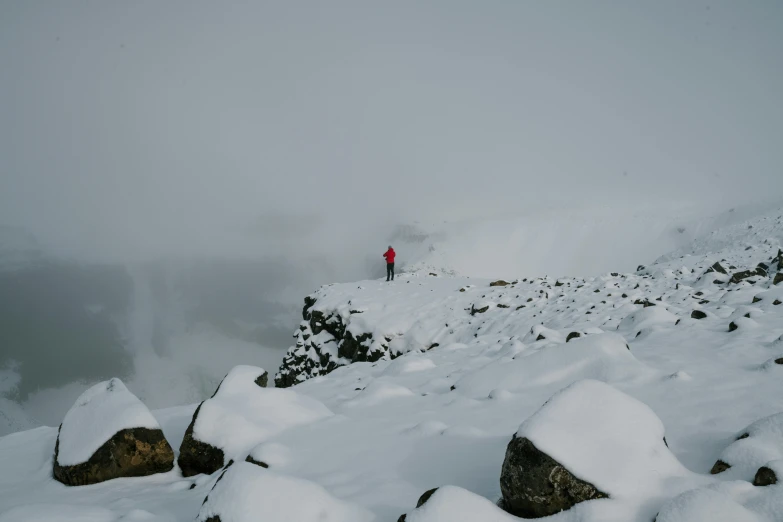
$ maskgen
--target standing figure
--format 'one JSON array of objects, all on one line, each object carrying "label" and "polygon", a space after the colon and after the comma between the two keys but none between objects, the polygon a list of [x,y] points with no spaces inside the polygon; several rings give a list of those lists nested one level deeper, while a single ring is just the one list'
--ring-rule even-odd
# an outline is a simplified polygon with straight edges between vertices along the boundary
[{"label": "standing figure", "polygon": [[390,244],[387,251],[382,255],[386,259],[387,265],[387,282],[391,280],[392,282],[394,279],[394,270],[395,258],[396,254],[394,250]]}]

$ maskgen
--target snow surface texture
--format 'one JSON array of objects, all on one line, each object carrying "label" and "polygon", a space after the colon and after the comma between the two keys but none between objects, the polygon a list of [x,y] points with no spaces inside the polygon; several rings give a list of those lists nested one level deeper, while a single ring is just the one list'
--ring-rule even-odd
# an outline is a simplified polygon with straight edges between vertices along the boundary
[{"label": "snow surface texture", "polygon": [[240,365],[234,368],[226,375],[214,396],[203,403],[194,426],[194,436],[197,440],[208,443],[223,450],[226,459],[243,460],[254,446],[274,435],[294,426],[310,423],[332,415],[328,408],[316,400],[292,390],[259,387],[254,380],[265,371],[255,366]]},{"label": "snow surface texture", "polygon": [[70,466],[85,462],[106,442],[118,432],[125,429],[138,428],[160,429],[158,422],[143,403],[127,389],[120,379],[115,378],[108,381],[98,383],[83,393],[65,416],[60,429],[58,463],[62,466]]},{"label": "snow surface texture", "polygon": [[[783,346],[783,306],[772,276],[778,268],[771,261],[783,239],[783,212],[777,211],[706,235],[680,251],[666,255],[637,272],[591,277],[531,278],[498,273],[513,285],[489,287],[493,279],[429,276],[429,272],[402,275],[393,283],[373,281],[324,287],[311,308],[340,319],[353,336],[371,333],[364,346],[379,350],[378,360],[337,367],[328,375],[309,378],[290,391],[321,402],[336,414],[268,436],[261,445],[247,450],[269,464],[268,476],[278,494],[297,500],[312,485],[323,489],[314,497],[325,512],[334,512],[335,499],[352,512],[370,511],[377,521],[393,521],[406,512],[408,522],[509,522],[515,519],[498,508],[500,472],[508,442],[529,418],[531,427],[546,417],[546,402],[563,389],[586,379],[605,382],[612,390],[596,394],[635,413],[632,420],[650,431],[637,442],[616,448],[619,454],[660,467],[649,475],[629,469],[639,485],[604,483],[615,496],[583,503],[548,519],[555,522],[650,522],[658,514],[658,522],[730,521],[779,522],[783,519],[783,483],[755,488],[750,482],[750,457],[740,456],[724,474],[708,474],[715,462],[728,454],[745,428],[782,412]],[[150,477],[119,480],[82,488],[66,488],[51,479],[51,456],[57,429],[41,428],[0,438],[0,516],[0,520],[105,520],[194,521],[220,473],[183,479],[176,471]],[[567,441],[612,453],[588,435],[603,431],[587,426],[547,449],[597,482],[606,471],[591,462],[571,458]],[[153,412],[173,447],[177,448],[196,406]],[[299,335],[303,356],[321,360],[310,341],[321,347],[321,356],[338,350],[327,330],[314,333],[308,321]],[[763,262],[769,265],[768,276],[755,275],[737,283],[728,282],[732,275]],[[441,487],[422,507],[414,509],[422,492]],[[625,434],[638,430],[614,417],[608,420]],[[573,419],[556,419],[564,427],[583,426],[575,410]],[[728,274],[706,271],[718,261]],[[691,318],[693,311],[704,312],[704,319]],[[780,460],[771,461],[772,469],[781,470]],[[664,430],[669,449],[658,438]]]},{"label": "snow surface texture", "polygon": [[368,522],[374,518],[372,513],[354,505],[349,504],[333,497],[321,486],[309,481],[280,475],[250,463],[241,462],[230,466],[215,487],[209,494],[208,499],[199,512],[198,521],[203,522],[216,515],[220,516],[222,522],[255,522],[259,520],[302,522]]}]

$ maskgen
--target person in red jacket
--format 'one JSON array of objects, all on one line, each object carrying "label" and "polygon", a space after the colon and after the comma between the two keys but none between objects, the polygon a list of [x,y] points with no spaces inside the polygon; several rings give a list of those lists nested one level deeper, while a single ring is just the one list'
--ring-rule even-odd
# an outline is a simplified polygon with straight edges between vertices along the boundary
[{"label": "person in red jacket", "polygon": [[387,265],[387,282],[391,280],[392,282],[394,279],[394,266],[396,253],[390,244],[387,251],[382,255],[386,259]]}]

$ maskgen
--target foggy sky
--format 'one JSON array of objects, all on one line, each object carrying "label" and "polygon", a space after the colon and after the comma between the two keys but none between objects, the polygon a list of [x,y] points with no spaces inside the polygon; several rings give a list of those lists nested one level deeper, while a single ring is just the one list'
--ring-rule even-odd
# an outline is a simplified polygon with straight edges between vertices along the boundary
[{"label": "foggy sky", "polygon": [[783,196],[783,3],[778,1],[518,2],[417,1],[385,2],[48,1],[0,0],[0,224],[24,227],[62,254],[89,259],[124,259],[176,254],[222,254],[271,251],[293,241],[319,248],[338,245],[350,234],[372,237],[383,224],[420,218],[450,218],[568,205],[578,200],[607,205],[620,198],[734,201],[740,199]]}]

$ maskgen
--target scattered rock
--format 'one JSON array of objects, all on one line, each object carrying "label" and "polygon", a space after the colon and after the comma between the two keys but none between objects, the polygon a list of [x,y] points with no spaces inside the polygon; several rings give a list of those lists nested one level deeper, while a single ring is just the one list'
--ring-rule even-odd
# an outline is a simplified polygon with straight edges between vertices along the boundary
[{"label": "scattered rock", "polygon": [[268,464],[264,462],[255,460],[252,456],[248,455],[245,460],[246,462],[259,466],[263,468],[269,468]]},{"label": "scattered rock", "polygon": [[773,285],[777,285],[781,283],[783,283],[783,272],[778,272],[775,276],[773,280]]},{"label": "scattered rock", "polygon": [[744,280],[754,276],[760,276],[765,277],[767,276],[767,272],[761,268],[758,268],[754,270],[747,270],[734,273],[729,281],[731,283],[736,284]]},{"label": "scattered rock", "polygon": [[716,262],[709,268],[705,271],[705,274],[713,272],[717,272],[726,275],[728,275],[728,273],[724,267],[719,263],[721,262]]},{"label": "scattered rock", "polygon": [[762,487],[776,484],[778,481],[775,473],[770,467],[762,466],[757,472],[754,478],[753,483],[754,486]]},{"label": "scattered rock", "polygon": [[473,306],[472,304],[471,311],[471,315],[474,315],[484,313],[488,311],[489,307],[488,305],[480,308],[475,308],[474,304]]},{"label": "scattered rock", "polygon": [[731,465],[721,460],[718,460],[713,466],[710,471],[711,474],[718,474],[723,472],[731,468]]},{"label": "scattered rock", "polygon": [[491,287],[506,286],[510,284],[510,283],[504,280],[498,280],[491,282],[489,286]]},{"label": "scattered rock", "polygon": [[691,318],[699,320],[707,317],[706,313],[700,310],[693,310],[691,314]]},{"label": "scattered rock", "polygon": [[566,338],[566,342],[568,342],[573,339],[581,337],[581,333],[579,332],[572,332],[568,334]]},{"label": "scattered rock", "polygon": [[738,327],[735,322],[732,321],[729,326],[728,331],[731,332],[732,332],[738,329]]}]

